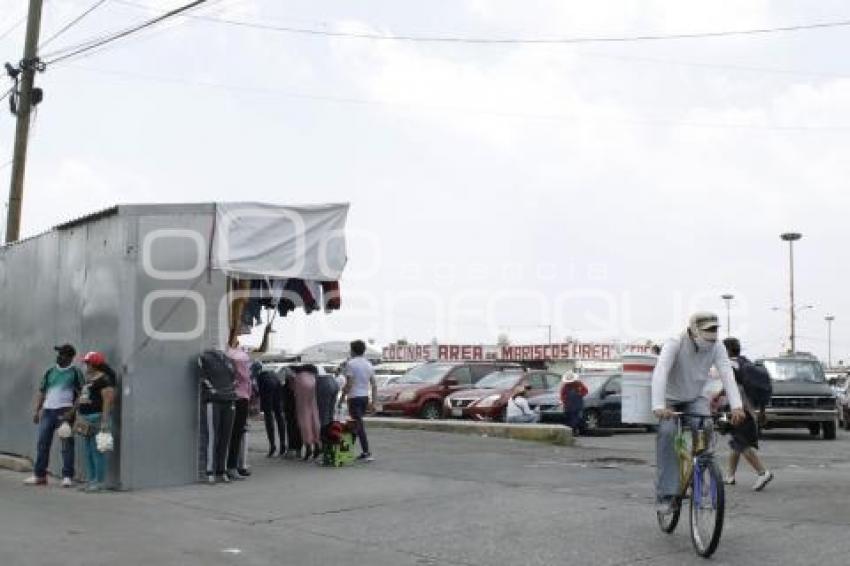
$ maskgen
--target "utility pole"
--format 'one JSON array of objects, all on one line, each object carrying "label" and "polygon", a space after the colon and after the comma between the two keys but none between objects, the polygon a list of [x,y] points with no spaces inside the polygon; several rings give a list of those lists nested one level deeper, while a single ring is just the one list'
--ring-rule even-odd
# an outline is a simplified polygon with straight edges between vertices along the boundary
[{"label": "utility pole", "polygon": [[835,319],[835,316],[831,315],[827,315],[825,318],[828,326],[828,368],[832,368],[831,353],[831,347],[832,343],[831,334],[832,323]]},{"label": "utility pole", "polygon": [[795,319],[794,286],[794,266],[793,243],[801,239],[802,234],[789,232],[781,234],[781,240],[789,242],[789,279],[790,301],[789,309],[790,321],[790,349],[789,353],[793,355],[796,351]]},{"label": "utility pole", "polygon": [[727,337],[731,337],[731,302],[734,298],[734,295],[726,293],[728,294],[722,294],[721,298],[725,301],[726,305],[727,315]]},{"label": "utility pole", "polygon": [[31,111],[33,104],[33,96],[34,78],[39,64],[38,57],[38,47],[43,0],[30,0],[26,32],[26,36],[23,59],[21,63],[21,76],[14,147],[5,242],[10,243],[19,239],[27,149]]}]

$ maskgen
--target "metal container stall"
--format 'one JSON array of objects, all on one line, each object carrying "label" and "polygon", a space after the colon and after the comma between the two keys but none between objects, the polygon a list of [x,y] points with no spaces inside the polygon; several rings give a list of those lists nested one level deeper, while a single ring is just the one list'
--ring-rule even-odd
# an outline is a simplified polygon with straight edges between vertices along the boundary
[{"label": "metal container stall", "polygon": [[[70,342],[80,351],[101,350],[120,376],[115,427],[116,448],[110,463],[110,483],[122,490],[185,484],[197,479],[198,389],[195,360],[204,349],[223,346],[226,341],[227,275],[209,268],[216,209],[214,204],[168,205],[119,206],[62,225],[42,235],[0,248],[0,451],[35,458],[36,429],[31,420],[32,401],[39,379],[54,362],[53,345]],[[58,470],[58,448],[54,447],[50,470]],[[78,470],[83,467],[83,459],[76,460]]]}]

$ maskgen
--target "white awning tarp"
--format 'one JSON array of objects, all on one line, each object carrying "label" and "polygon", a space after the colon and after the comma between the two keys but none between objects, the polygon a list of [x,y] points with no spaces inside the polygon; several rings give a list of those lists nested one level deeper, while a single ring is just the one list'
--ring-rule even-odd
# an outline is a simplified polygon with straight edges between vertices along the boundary
[{"label": "white awning tarp", "polygon": [[212,253],[212,268],[240,278],[295,278],[318,281],[339,281],[347,260],[345,226],[349,207],[349,203],[303,206],[284,206],[256,203],[217,203]]}]

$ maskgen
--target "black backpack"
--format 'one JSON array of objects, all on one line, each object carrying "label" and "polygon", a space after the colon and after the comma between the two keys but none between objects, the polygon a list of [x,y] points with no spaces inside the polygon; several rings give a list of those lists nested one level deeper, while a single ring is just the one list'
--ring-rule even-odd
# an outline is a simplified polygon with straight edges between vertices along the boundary
[{"label": "black backpack", "polygon": [[766,407],[769,403],[772,396],[772,384],[770,374],[764,366],[755,364],[743,358],[739,358],[739,364],[741,375],[741,384],[747,397],[754,406],[760,409]]}]

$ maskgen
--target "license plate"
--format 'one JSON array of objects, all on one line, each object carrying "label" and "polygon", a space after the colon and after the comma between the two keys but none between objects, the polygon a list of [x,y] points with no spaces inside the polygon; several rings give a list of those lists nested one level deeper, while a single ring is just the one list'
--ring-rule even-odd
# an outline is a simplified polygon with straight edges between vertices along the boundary
[{"label": "license plate", "polygon": [[463,413],[462,409],[460,408],[453,408],[451,411],[451,416],[454,417],[462,417]]}]

